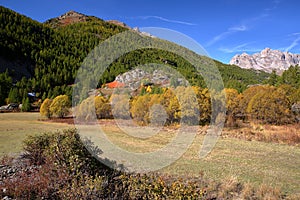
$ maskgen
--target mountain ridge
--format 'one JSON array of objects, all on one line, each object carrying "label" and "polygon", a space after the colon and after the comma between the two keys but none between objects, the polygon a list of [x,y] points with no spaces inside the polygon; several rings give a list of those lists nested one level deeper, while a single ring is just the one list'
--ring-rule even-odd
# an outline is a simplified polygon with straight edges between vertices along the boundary
[{"label": "mountain ridge", "polygon": [[275,70],[277,74],[280,74],[291,66],[299,65],[300,63],[300,54],[295,54],[288,52],[283,52],[279,50],[273,50],[267,47],[260,52],[250,55],[246,53],[245,52],[241,54],[237,54],[230,60],[229,64],[234,65],[236,65],[242,68],[248,69],[252,69],[261,70],[270,73]]}]

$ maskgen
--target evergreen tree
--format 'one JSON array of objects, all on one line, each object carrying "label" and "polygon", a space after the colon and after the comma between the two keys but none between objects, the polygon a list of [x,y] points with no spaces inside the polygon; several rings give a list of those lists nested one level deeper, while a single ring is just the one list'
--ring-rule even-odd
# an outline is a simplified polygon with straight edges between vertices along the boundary
[{"label": "evergreen tree", "polygon": [[275,70],[273,70],[269,78],[266,82],[270,85],[275,86],[279,83],[279,76],[277,75]]},{"label": "evergreen tree", "polygon": [[22,104],[22,109],[21,107],[22,112],[26,112],[30,111],[31,107],[31,105],[28,97],[24,98],[23,97]]},{"label": "evergreen tree", "polygon": [[8,96],[8,102],[6,103],[19,103],[19,97],[18,90],[15,86],[14,88],[11,88]]},{"label": "evergreen tree", "polygon": [[12,78],[9,76],[8,71],[7,69],[6,72],[2,73],[0,73],[0,105],[4,105],[6,103],[5,100],[8,96],[9,93],[12,86]]},{"label": "evergreen tree", "polygon": [[280,83],[283,84],[288,84],[296,88],[300,88],[300,68],[297,64],[296,66],[291,66],[288,70],[284,71],[281,77],[280,78]]}]

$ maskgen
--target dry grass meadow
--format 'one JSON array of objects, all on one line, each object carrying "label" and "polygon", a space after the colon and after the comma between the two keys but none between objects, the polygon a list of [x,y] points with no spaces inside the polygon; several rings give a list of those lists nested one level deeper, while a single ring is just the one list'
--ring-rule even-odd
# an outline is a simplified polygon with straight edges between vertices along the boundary
[{"label": "dry grass meadow", "polygon": [[[216,180],[229,180],[236,179],[239,181],[260,187],[264,185],[276,187],[287,193],[300,193],[300,147],[296,144],[288,144],[288,142],[280,142],[272,141],[268,142],[256,140],[255,139],[239,138],[235,136],[240,130],[235,129],[232,133],[228,128],[224,130],[224,136],[220,137],[213,151],[205,159],[199,159],[198,154],[204,137],[205,127],[200,131],[196,136],[192,144],[183,156],[171,165],[160,170],[159,173],[168,174],[173,174],[184,177],[203,176],[209,179]],[[16,154],[22,152],[22,142],[27,135],[37,134],[45,132],[66,129],[75,127],[71,124],[43,121],[38,113],[0,113],[0,156],[8,154]],[[159,133],[148,139],[141,139],[132,137],[124,133],[113,123],[100,122],[102,128],[110,140],[120,147],[129,151],[140,152],[152,151],[160,148],[167,144],[174,136],[176,127],[165,128]],[[265,127],[258,129],[254,128],[252,132],[262,132],[266,135],[271,134],[275,134],[281,129],[277,127]],[[299,135],[299,129],[291,126],[291,130]],[[285,134],[290,133],[286,130]],[[270,129],[272,132],[266,131]],[[134,130],[139,132],[139,129]]]}]

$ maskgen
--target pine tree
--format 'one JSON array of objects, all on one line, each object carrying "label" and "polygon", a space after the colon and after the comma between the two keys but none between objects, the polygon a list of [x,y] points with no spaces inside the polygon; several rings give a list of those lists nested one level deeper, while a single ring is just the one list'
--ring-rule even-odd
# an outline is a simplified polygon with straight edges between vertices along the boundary
[{"label": "pine tree", "polygon": [[8,102],[6,103],[19,103],[19,99],[18,90],[17,88],[11,88],[8,96]]},{"label": "pine tree", "polygon": [[22,112],[26,112],[30,111],[31,107],[31,105],[28,97],[24,98],[23,97],[22,104],[22,109],[21,107]]}]

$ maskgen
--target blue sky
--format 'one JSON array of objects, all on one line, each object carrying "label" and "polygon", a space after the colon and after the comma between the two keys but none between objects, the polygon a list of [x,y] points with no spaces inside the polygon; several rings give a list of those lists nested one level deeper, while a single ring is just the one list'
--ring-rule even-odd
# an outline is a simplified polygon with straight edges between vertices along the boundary
[{"label": "blue sky", "polygon": [[70,10],[74,10],[83,14],[96,16],[105,20],[114,19],[124,22],[131,27],[157,27],[166,28],[177,31],[186,35],[198,42],[206,51],[211,57],[227,64],[235,54],[246,52],[250,54],[260,51],[266,47],[287,51],[294,53],[300,53],[300,1],[294,0],[254,0],[250,1],[238,0],[153,0],[98,0],[70,1],[46,0],[28,0],[24,1],[18,0],[0,0],[0,5],[7,7],[20,13],[28,16],[37,21],[43,22],[50,18],[56,17]]}]

